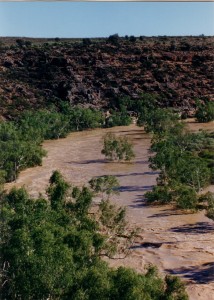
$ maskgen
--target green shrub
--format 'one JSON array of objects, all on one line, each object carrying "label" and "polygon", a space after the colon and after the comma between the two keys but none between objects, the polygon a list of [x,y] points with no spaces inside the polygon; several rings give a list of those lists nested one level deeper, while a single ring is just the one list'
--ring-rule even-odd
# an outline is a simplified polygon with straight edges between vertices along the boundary
[{"label": "green shrub", "polygon": [[198,201],[197,194],[193,188],[186,186],[180,186],[176,192],[175,193],[177,194],[176,199],[176,203],[178,208],[185,209],[195,209],[198,203]]},{"label": "green shrub", "polygon": [[214,150],[213,149],[209,150],[210,149],[204,149],[206,150],[201,150],[203,151],[199,152],[199,157],[203,157],[202,158],[214,160]]},{"label": "green shrub", "polygon": [[146,196],[147,203],[154,203],[156,202],[162,204],[166,204],[171,202],[172,200],[172,195],[170,191],[168,186],[155,186],[152,191],[145,193],[145,198]]},{"label": "green shrub", "polygon": [[209,192],[204,195],[202,196],[204,196],[203,201],[205,201],[207,205],[207,209],[206,216],[211,219],[214,220],[214,193]]},{"label": "green shrub", "polygon": [[198,198],[198,202],[201,203],[205,202],[206,203],[209,205],[210,204],[212,204],[213,200],[213,193],[209,192],[208,192],[204,194],[201,194]]},{"label": "green shrub", "polygon": [[23,114],[20,118],[17,123],[18,126],[22,132],[23,136],[27,133],[28,137],[31,133],[33,139],[37,138],[46,139],[56,139],[66,137],[66,136],[70,130],[69,126],[69,119],[67,116],[57,112],[44,110],[34,112],[28,111]]},{"label": "green shrub", "polygon": [[174,174],[174,178],[184,184],[194,188],[196,191],[200,191],[201,189],[209,184],[211,179],[211,175],[210,170],[207,165],[206,161],[196,156],[190,155],[187,153],[188,154],[183,156],[178,159],[176,172],[175,170]]},{"label": "green shrub", "polygon": [[131,124],[131,117],[126,113],[128,112],[119,112],[113,111],[111,115],[106,119],[105,123],[105,127],[110,128],[110,127],[119,126],[127,126]]},{"label": "green shrub", "polygon": [[198,122],[203,122],[201,123],[209,122],[214,120],[214,102],[206,102],[203,104],[198,101],[196,102],[197,108],[195,115],[196,118]]},{"label": "green shrub", "polygon": [[214,207],[208,207],[207,211],[206,216],[211,219],[214,220]]},{"label": "green shrub", "polygon": [[100,111],[88,108],[72,107],[67,103],[60,102],[60,112],[64,115],[69,119],[69,127],[70,131],[80,131],[86,129],[91,129],[96,128],[103,127],[104,123],[104,116],[102,112]]},{"label": "green shrub", "polygon": [[108,159],[112,160],[116,160],[120,161],[124,160],[125,161],[129,161],[135,157],[135,155],[133,151],[133,146],[129,140],[125,136],[123,137],[117,137],[113,134],[112,133],[108,133],[104,136],[103,141],[103,148],[100,152],[105,155]]},{"label": "green shrub", "polygon": [[109,175],[104,175],[104,176],[92,178],[89,182],[89,184],[92,190],[96,193],[105,193],[109,196],[111,194],[118,194],[119,183],[116,177],[117,176]]},{"label": "green shrub", "polygon": [[42,149],[41,144],[41,139],[37,139],[35,134],[31,136],[30,131],[26,130],[24,133],[16,126],[11,122],[0,123],[0,162],[1,168],[4,174],[5,181],[11,181],[16,180],[18,174],[22,170],[28,167],[32,167],[37,165],[41,165],[42,159],[47,153]]},{"label": "green shrub", "polygon": [[174,276],[168,275],[165,277],[166,285],[166,299],[168,300],[172,299],[173,300],[188,300],[189,298],[186,292],[183,284],[180,279],[180,278]]}]

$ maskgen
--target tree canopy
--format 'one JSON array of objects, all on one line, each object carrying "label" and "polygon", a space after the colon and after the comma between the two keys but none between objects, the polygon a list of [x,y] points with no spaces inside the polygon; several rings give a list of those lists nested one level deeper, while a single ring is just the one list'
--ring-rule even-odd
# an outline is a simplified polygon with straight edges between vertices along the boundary
[{"label": "tree canopy", "polygon": [[108,159],[112,160],[116,160],[120,161],[124,160],[125,161],[129,161],[135,157],[134,151],[133,150],[133,146],[126,136],[122,136],[116,137],[117,136],[110,132],[103,137],[103,148],[100,152],[105,155]]},{"label": "tree canopy", "polygon": [[7,194],[1,194],[2,209],[0,222],[2,235],[0,242],[1,266],[0,272],[1,276],[1,295],[3,300],[22,299],[66,299],[79,299],[90,300],[94,299],[113,300],[118,299],[141,300],[184,300],[188,299],[183,286],[179,279],[168,276],[161,278],[154,267],[149,267],[144,274],[138,274],[133,270],[122,267],[112,270],[100,257],[104,255],[112,254],[119,250],[117,246],[126,226],[123,208],[116,208],[107,201],[102,201],[94,214],[92,208],[92,191],[86,187],[79,188],[73,187],[65,181],[59,172],[55,171],[50,178],[50,182],[47,192],[47,198],[42,196],[36,199],[31,199],[25,189],[13,189]]},{"label": "tree canopy", "polygon": [[172,202],[176,203],[178,207],[186,209],[197,208],[198,204],[198,198],[197,193],[213,181],[213,163],[211,158],[214,147],[214,142],[212,134],[209,134],[203,131],[196,133],[192,133],[187,131],[185,124],[181,122],[176,114],[169,110],[163,110],[154,108],[154,110],[148,114],[148,118],[145,122],[145,129],[149,132],[153,132],[151,150],[154,154],[149,158],[150,166],[153,170],[159,170],[160,172],[157,180],[158,186],[154,187],[153,191],[145,193],[149,203],[153,202],[166,203]]},{"label": "tree canopy", "polygon": [[213,121],[214,119],[214,102],[204,100],[206,101],[203,102],[197,99],[196,102],[196,111],[195,116],[198,121],[203,123]]}]

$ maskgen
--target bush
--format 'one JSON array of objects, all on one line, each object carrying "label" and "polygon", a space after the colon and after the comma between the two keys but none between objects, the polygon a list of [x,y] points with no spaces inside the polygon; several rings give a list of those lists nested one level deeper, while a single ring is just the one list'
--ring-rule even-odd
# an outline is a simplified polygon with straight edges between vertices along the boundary
[{"label": "bush", "polygon": [[92,44],[92,42],[90,38],[83,38],[82,42],[84,46],[88,46]]},{"label": "bush", "polygon": [[100,152],[105,155],[108,159],[121,161],[122,160],[129,161],[135,157],[135,155],[133,151],[133,146],[125,136],[123,137],[117,137],[113,134],[112,133],[108,133],[104,136],[103,141],[103,148]]},{"label": "bush", "polygon": [[200,202],[202,202],[206,204],[207,208],[206,216],[211,219],[214,220],[214,194],[210,192],[207,192],[207,193],[200,196],[198,200]]},{"label": "bush", "polygon": [[92,178],[89,182],[91,189],[96,193],[105,193],[109,196],[111,194],[118,194],[119,183],[116,177],[117,176],[108,175],[104,175],[104,176]]},{"label": "bush", "polygon": [[195,115],[196,118],[198,122],[203,122],[201,123],[209,122],[214,120],[214,102],[206,102],[203,104],[196,102],[197,108]]},{"label": "bush", "polygon": [[209,184],[211,179],[211,172],[207,165],[206,161],[203,160],[203,159],[196,156],[187,154],[182,156],[184,157],[180,157],[177,162],[177,169],[174,171],[172,168],[171,174],[174,173],[174,178],[178,180],[182,183],[189,186],[194,188],[197,192],[201,190],[201,189]]},{"label": "bush", "polygon": [[108,127],[121,126],[127,126],[131,124],[131,117],[126,113],[128,112],[117,112],[113,111],[111,115],[106,119],[105,123],[105,127],[110,128]]},{"label": "bush", "polygon": [[199,154],[199,158],[200,157],[210,160],[209,159],[213,161],[214,159],[214,151],[213,149],[209,150],[210,149],[204,149],[206,150],[202,150]]},{"label": "bush", "polygon": [[184,286],[180,279],[180,278],[169,275],[168,274],[165,278],[166,284],[166,293],[167,297],[164,299],[170,300],[168,299],[177,300],[187,300],[189,299],[187,294],[186,294]]},{"label": "bush", "polygon": [[120,38],[118,34],[112,34],[114,35],[110,35],[108,39],[108,42],[114,45],[118,45],[119,43]]},{"label": "bush", "polygon": [[2,170],[0,170],[0,193],[2,191],[4,183],[5,183],[6,171]]},{"label": "bush", "polygon": [[150,111],[150,110],[145,113],[144,117],[146,121],[145,127],[145,131],[148,132],[152,132],[156,134],[162,135],[166,133],[171,129],[178,123],[178,119],[179,119],[178,115],[174,113],[169,109],[162,109],[158,108]]},{"label": "bush", "polygon": [[152,191],[145,193],[145,198],[146,196],[147,203],[154,203],[156,202],[162,204],[170,203],[172,200],[172,195],[168,187],[166,186],[155,186]]},{"label": "bush", "polygon": [[25,41],[22,39],[17,39],[16,41],[17,45],[21,48],[25,45]]},{"label": "bush", "polygon": [[186,186],[180,186],[178,190],[176,192],[177,196],[176,199],[177,207],[183,209],[195,209],[198,203],[197,195],[194,189],[190,187]]},{"label": "bush", "polygon": [[214,207],[208,207],[207,211],[206,216],[211,219],[214,220]]},{"label": "bush", "polygon": [[137,38],[136,37],[132,35],[132,37],[131,35],[129,39],[131,43],[132,41],[133,43],[136,42]]},{"label": "bush", "polygon": [[210,204],[212,203],[214,199],[213,197],[213,193],[209,192],[208,192],[204,194],[203,194],[198,197],[198,202],[202,203],[205,202],[203,203],[207,202],[205,203]]}]

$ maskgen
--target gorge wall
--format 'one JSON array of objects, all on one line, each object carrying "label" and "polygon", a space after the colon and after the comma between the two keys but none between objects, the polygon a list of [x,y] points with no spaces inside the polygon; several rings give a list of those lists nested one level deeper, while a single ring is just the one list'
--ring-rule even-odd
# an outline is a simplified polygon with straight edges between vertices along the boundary
[{"label": "gorge wall", "polygon": [[214,37],[142,37],[137,39],[132,37],[120,38],[116,34],[113,38],[101,39],[66,40],[62,39],[48,40],[50,39],[0,38],[0,115],[5,118],[12,118],[18,113],[26,109],[35,109],[47,107],[51,104],[57,104],[59,100],[67,101],[74,105],[78,104],[84,107],[107,108],[114,106],[120,97],[128,96],[132,99],[138,99],[141,93],[150,93],[159,94],[162,106],[173,107],[188,111],[194,108],[196,98],[214,100],[213,82],[214,66]]}]

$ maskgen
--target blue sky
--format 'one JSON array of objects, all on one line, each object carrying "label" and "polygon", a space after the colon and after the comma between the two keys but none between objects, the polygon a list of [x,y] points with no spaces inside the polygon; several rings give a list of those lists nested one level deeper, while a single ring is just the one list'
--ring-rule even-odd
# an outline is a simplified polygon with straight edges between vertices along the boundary
[{"label": "blue sky", "polygon": [[163,35],[198,35],[202,34],[209,35],[214,35],[214,2],[0,2],[0,36],[45,37],[105,37],[111,34],[117,33],[121,36],[128,35],[144,35],[148,36]]}]

